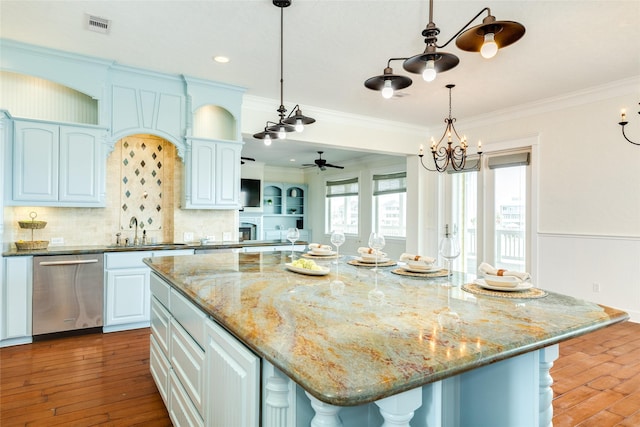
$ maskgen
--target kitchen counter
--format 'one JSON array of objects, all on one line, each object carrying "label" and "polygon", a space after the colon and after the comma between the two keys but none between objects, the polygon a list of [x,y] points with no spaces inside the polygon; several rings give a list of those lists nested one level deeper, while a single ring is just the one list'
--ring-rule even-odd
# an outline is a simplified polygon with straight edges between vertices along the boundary
[{"label": "kitchen counter", "polygon": [[[290,245],[290,242],[278,240],[247,240],[245,241],[235,241],[213,242],[202,244],[198,242],[188,243],[163,243],[135,246],[95,245],[67,246],[50,246],[46,249],[28,250],[18,250],[14,247],[6,250],[2,253],[3,257],[40,255],[70,255],[113,252],[162,250],[183,249],[227,249],[251,247],[270,246]],[[307,245],[307,242],[299,241],[295,245]]]},{"label": "kitchen counter", "polygon": [[622,311],[551,292],[546,297],[535,299],[520,299],[484,296],[466,292],[458,286],[473,281],[474,275],[454,274],[448,287],[448,278],[426,279],[392,274],[393,267],[381,268],[377,276],[377,289],[382,292],[381,298],[371,299],[370,293],[376,286],[376,276],[372,269],[339,264],[339,278],[344,284],[334,284],[336,266],[331,264],[331,274],[324,276],[310,276],[287,271],[287,251],[266,254],[222,254],[176,257],[159,257],[144,260],[151,269],[258,355],[274,365],[314,397],[331,405],[350,406],[372,402],[521,355],[530,354],[568,339],[626,320],[629,316]]}]

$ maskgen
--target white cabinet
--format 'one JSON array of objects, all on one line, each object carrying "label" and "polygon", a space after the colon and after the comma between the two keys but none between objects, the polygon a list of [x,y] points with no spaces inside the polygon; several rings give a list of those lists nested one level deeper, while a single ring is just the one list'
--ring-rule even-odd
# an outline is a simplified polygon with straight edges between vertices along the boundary
[{"label": "white cabinet", "polygon": [[206,323],[207,342],[205,350],[208,394],[206,415],[207,425],[223,427],[227,426],[248,427],[258,427],[260,410],[260,359],[235,338],[221,327],[209,319]]},{"label": "white cabinet", "polygon": [[207,317],[205,313],[182,295],[156,274],[152,273],[151,280],[152,301],[150,367],[152,375],[166,404],[172,423],[177,426],[210,426],[259,427],[260,409],[260,359],[229,333]]},{"label": "white cabinet", "polygon": [[103,327],[103,332],[111,332],[146,327],[150,325],[150,308],[151,304],[150,291],[150,269],[144,264],[143,259],[155,256],[168,256],[193,254],[193,249],[186,250],[144,251],[136,251],[112,253],[105,253],[105,323]]},{"label": "white cabinet", "polygon": [[150,312],[150,270],[141,260],[152,256],[151,250],[141,252],[129,252],[110,254],[105,254],[105,281],[106,285],[105,300],[105,324],[103,328],[104,332],[110,332],[149,326]]},{"label": "white cabinet", "polygon": [[28,343],[32,342],[32,268],[33,258],[29,256],[4,258],[4,276],[1,283],[0,296],[0,346]]},{"label": "white cabinet", "polygon": [[103,154],[103,142],[105,131],[102,129],[83,126],[61,125],[53,123],[27,120],[14,120],[14,143],[12,147],[13,169],[11,177],[13,183],[11,198],[7,194],[9,204],[18,205],[100,207],[105,205],[104,192],[105,158]]},{"label": "white cabinet", "polygon": [[185,168],[185,186],[183,207],[190,209],[240,209],[240,159],[242,143],[238,142],[197,139],[190,139],[190,151],[187,156]]}]

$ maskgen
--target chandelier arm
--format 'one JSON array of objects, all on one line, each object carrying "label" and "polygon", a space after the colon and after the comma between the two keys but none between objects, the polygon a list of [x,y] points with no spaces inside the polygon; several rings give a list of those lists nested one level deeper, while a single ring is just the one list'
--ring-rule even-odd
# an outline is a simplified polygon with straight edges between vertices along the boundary
[{"label": "chandelier arm", "polygon": [[480,15],[486,11],[488,12],[488,15],[492,15],[489,7],[485,7],[479,12],[465,25],[454,35],[446,42],[442,45],[436,45],[436,47],[440,49],[445,47],[458,36],[470,26]]},{"label": "chandelier arm", "polygon": [[390,62],[392,61],[396,61],[401,60],[403,61],[409,58],[407,57],[402,58],[396,57],[398,58],[389,58],[387,64],[387,68],[391,67],[390,66]]},{"label": "chandelier arm", "polygon": [[425,164],[423,160],[424,155],[423,154],[419,154],[420,162],[421,163],[423,168],[431,172],[435,172],[439,170],[436,169],[429,169]]},{"label": "chandelier arm", "polygon": [[626,122],[622,122],[618,123],[620,124],[622,128],[622,132],[623,136],[626,140],[632,144],[640,146],[640,143],[637,143],[630,140],[626,135],[625,130],[625,125],[628,123]]}]

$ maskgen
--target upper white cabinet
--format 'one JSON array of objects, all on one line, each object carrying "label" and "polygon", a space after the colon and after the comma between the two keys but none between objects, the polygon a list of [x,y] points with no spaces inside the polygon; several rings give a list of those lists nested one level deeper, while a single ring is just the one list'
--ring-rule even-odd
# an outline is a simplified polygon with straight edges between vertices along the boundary
[{"label": "upper white cabinet", "polygon": [[16,205],[99,207],[105,206],[104,193],[104,164],[103,145],[105,130],[96,127],[65,125],[55,123],[29,120],[14,120],[14,140],[12,145],[13,173],[6,176],[8,180],[13,182],[11,194],[7,194],[7,204]]},{"label": "upper white cabinet", "polygon": [[240,209],[240,179],[241,151],[243,143],[230,141],[221,141],[201,139],[190,139],[190,146],[185,161],[185,186],[183,207],[189,209]]}]

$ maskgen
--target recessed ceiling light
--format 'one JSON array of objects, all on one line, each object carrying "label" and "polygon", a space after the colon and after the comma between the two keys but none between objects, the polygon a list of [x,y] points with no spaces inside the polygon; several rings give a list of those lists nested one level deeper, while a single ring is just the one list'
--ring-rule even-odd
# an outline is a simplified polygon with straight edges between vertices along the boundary
[{"label": "recessed ceiling light", "polygon": [[230,61],[228,57],[224,56],[214,56],[214,60],[219,63],[227,63]]},{"label": "recessed ceiling light", "polygon": [[288,161],[293,162],[297,161],[293,158],[292,158]]}]

